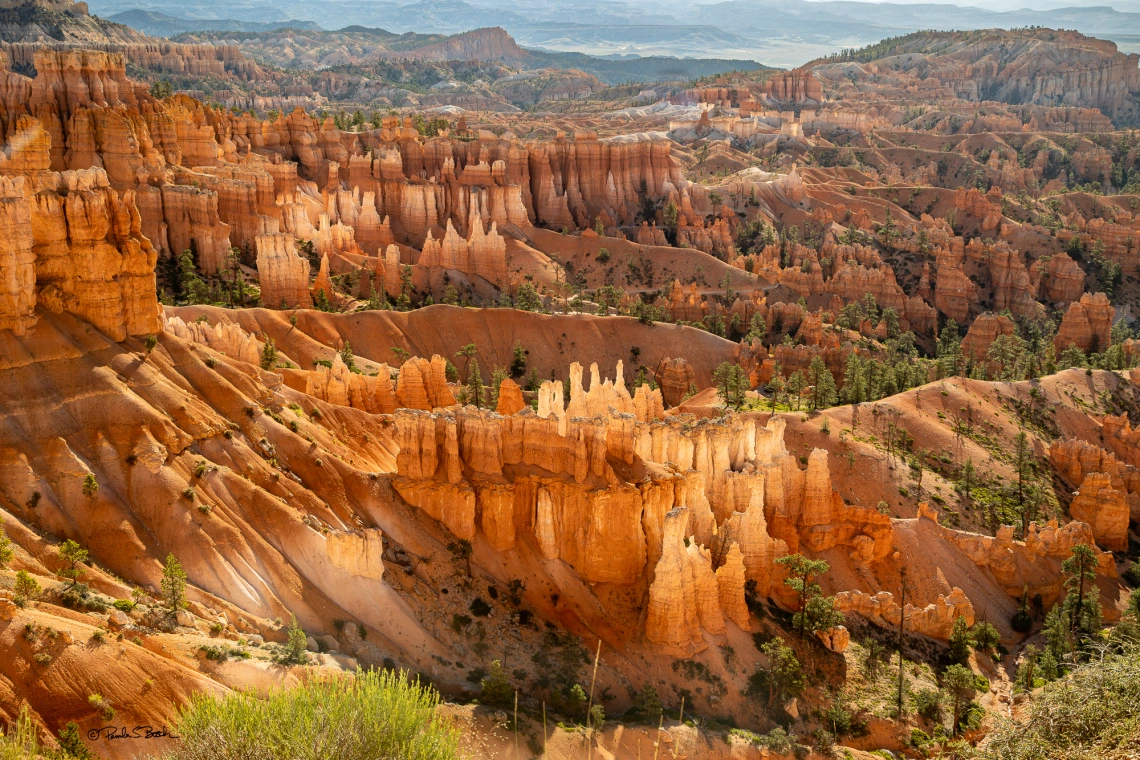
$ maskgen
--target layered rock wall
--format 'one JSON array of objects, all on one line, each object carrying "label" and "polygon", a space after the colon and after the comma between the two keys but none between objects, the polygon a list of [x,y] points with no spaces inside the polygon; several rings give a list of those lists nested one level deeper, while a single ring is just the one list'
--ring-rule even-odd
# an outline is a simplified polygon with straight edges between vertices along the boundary
[{"label": "layered rock wall", "polygon": [[40,177],[41,188],[36,193],[24,177],[0,179],[0,207],[7,230],[0,254],[5,275],[0,286],[0,322],[20,335],[36,322],[35,309],[37,304],[55,313],[70,313],[91,323],[117,342],[131,335],[148,335],[162,331],[155,286],[156,252],[143,234],[133,192],[119,193],[111,189],[106,174],[100,170],[49,173]]}]

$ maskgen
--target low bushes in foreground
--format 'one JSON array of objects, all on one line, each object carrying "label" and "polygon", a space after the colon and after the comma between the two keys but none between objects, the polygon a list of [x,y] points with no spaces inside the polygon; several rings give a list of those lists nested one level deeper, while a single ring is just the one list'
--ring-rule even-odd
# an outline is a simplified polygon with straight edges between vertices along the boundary
[{"label": "low bushes in foreground", "polygon": [[274,690],[265,698],[245,693],[232,693],[220,698],[197,693],[177,721],[175,733],[181,737],[181,746],[164,756],[164,760],[410,760],[454,760],[458,755],[456,730],[437,714],[438,692],[409,679],[406,673],[369,671],[355,676],[313,680],[294,688]]}]

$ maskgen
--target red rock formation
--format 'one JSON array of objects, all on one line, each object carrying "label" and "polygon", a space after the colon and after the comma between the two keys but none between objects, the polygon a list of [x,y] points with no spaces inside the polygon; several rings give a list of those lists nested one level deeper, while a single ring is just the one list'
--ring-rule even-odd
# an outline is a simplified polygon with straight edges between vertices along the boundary
[{"label": "red rock formation", "polygon": [[746,574],[743,554],[738,543],[733,541],[721,567],[716,570],[716,578],[718,585],[719,605],[724,615],[744,631],[750,631],[750,614],[745,599]]},{"label": "red rock formation", "polygon": [[961,324],[968,320],[971,310],[977,302],[976,287],[963,271],[963,250],[953,254],[952,249],[939,249],[937,257],[937,274],[933,301],[936,308],[950,318]]},{"label": "red rock formation", "polygon": [[689,518],[687,509],[679,508],[666,513],[664,521],[661,557],[654,570],[654,582],[650,585],[645,634],[646,638],[660,653],[684,659],[708,647],[703,640],[696,600],[696,583],[689,555],[684,546]]},{"label": "red rock formation", "polygon": [[207,322],[192,321],[187,323],[177,316],[165,318],[165,330],[179,338],[203,345],[232,358],[252,364],[259,364],[263,349],[262,343],[233,322],[221,321],[212,326]]},{"label": "red rock formation", "polygon": [[1049,304],[1065,304],[1078,300],[1084,291],[1085,274],[1076,263],[1064,251],[1047,258],[1043,257],[1033,264],[1033,272],[1039,278],[1038,297]]},{"label": "red rock formation", "polygon": [[[35,265],[35,285],[37,302],[55,313],[68,312],[86,320],[118,342],[130,335],[154,334],[162,330],[157,303],[154,270],[158,254],[143,235],[133,191],[120,194],[110,188],[106,173],[96,170],[54,174],[55,186],[29,197],[25,183],[17,179],[3,188],[16,207],[22,203],[13,196],[22,195],[27,211],[12,209],[15,220],[30,217]],[[16,236],[17,248],[9,254],[16,263],[26,261],[26,253],[18,250],[28,239]],[[10,316],[27,327],[29,314]],[[26,283],[26,268],[16,279]],[[16,300],[15,306],[26,306],[26,298]]]},{"label": "red rock formation", "polygon": [[1083,521],[1091,526],[1097,544],[1110,551],[1124,551],[1128,544],[1128,529],[1130,512],[1125,493],[1112,487],[1112,477],[1106,473],[1089,473],[1084,478],[1070,506],[1070,513],[1074,519]]},{"label": "red rock formation", "polygon": [[277,234],[256,237],[257,254],[257,265],[261,290],[261,303],[268,308],[309,308],[312,304],[309,288],[309,261],[297,255],[292,236]]},{"label": "red rock formation", "polygon": [[1111,330],[1114,310],[1106,295],[1101,293],[1083,295],[1079,301],[1071,304],[1065,314],[1054,338],[1054,346],[1059,355],[1071,345],[1075,345],[1086,353],[1102,351],[1111,346]]},{"label": "red rock formation", "polygon": [[797,69],[787,72],[782,72],[768,79],[760,93],[761,97],[781,103],[790,104],[799,104],[807,102],[823,103],[824,98],[821,84],[809,69]]},{"label": "red rock formation", "polygon": [[23,178],[9,179],[0,177],[0,228],[5,232],[0,238],[0,328],[13,331],[17,335],[22,335],[37,322],[34,313],[36,301],[36,256],[33,250],[33,240],[31,208],[26,197]]},{"label": "red rock formation", "polygon": [[523,399],[521,390],[517,384],[509,378],[504,378],[499,387],[498,398],[496,412],[502,415],[512,415],[522,410],[526,405]]},{"label": "red rock formation", "polygon": [[662,398],[666,406],[677,406],[688,393],[691,386],[695,386],[696,377],[693,369],[685,359],[663,359],[655,371],[655,380],[661,391]]},{"label": "red rock formation", "polygon": [[921,608],[907,603],[904,616],[890,591],[881,591],[873,595],[858,591],[841,591],[835,595],[835,607],[848,614],[857,614],[882,627],[896,630],[902,616],[904,628],[919,634],[941,640],[948,640],[958,616],[964,618],[968,625],[973,625],[976,616],[973,605],[960,588],[955,587],[948,596],[939,595],[937,600]]},{"label": "red rock formation", "polygon": [[961,349],[964,355],[976,362],[985,361],[991,344],[1000,336],[1015,335],[1016,326],[1010,318],[990,313],[979,316],[974,320],[961,344]]}]

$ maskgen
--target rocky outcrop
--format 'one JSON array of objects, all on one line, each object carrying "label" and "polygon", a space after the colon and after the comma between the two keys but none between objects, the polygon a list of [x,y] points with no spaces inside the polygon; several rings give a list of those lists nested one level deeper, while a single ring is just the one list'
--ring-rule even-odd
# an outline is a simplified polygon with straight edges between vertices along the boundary
[{"label": "rocky outcrop", "polygon": [[960,324],[966,322],[976,302],[976,287],[963,270],[963,251],[959,250],[956,255],[951,249],[943,249],[938,252],[936,264],[937,268],[934,295],[934,304],[937,309]]},{"label": "rocky outcrop", "polygon": [[430,410],[456,405],[456,400],[448,385],[446,377],[446,360],[435,354],[430,360],[412,356],[400,367],[396,390],[396,400],[401,408],[408,409]]},{"label": "rocky outcrop", "polygon": [[879,626],[896,629],[902,615],[904,629],[935,639],[948,640],[955,622],[960,617],[964,618],[967,624],[972,626],[975,621],[975,612],[972,604],[960,588],[955,587],[949,595],[939,595],[937,599],[921,608],[908,603],[902,611],[890,591],[881,591],[873,595],[858,591],[841,591],[835,595],[835,607],[847,614],[857,614]]},{"label": "rocky outcrop", "polygon": [[1054,339],[1054,346],[1058,355],[1071,345],[1075,345],[1086,353],[1105,351],[1111,344],[1111,331],[1114,312],[1114,308],[1104,293],[1084,294],[1079,301],[1071,304],[1065,313]]},{"label": "rocky outcrop", "polygon": [[[1091,499],[1092,493],[1086,494],[1089,498],[1077,508],[1080,514],[1072,513],[1074,518],[1088,522],[1102,545],[1108,547],[1102,540],[1103,536],[1114,546],[1118,545],[1122,537],[1127,538],[1127,521],[1122,526],[1117,494],[1122,494],[1131,519],[1140,521],[1140,470],[1135,465],[1136,446],[1131,429],[1120,424],[1120,418],[1106,415],[1102,429],[1108,433],[1104,440],[1126,459],[1102,448],[1079,439],[1059,439],[1051,445],[1048,454],[1050,464],[1070,490],[1083,492],[1086,479],[1093,474],[1103,474],[1108,477],[1111,491],[1105,491],[1102,483],[1092,491],[1100,493],[1097,499]],[[1102,523],[1101,513],[1104,504],[1111,505]]]},{"label": "rocky outcrop", "polygon": [[310,308],[312,304],[309,286],[310,263],[296,253],[293,236],[281,234],[260,236],[256,238],[258,272],[261,291],[261,303],[268,308]]},{"label": "rocky outcrop", "polygon": [[35,324],[37,318],[34,313],[36,302],[36,255],[33,249],[33,237],[31,207],[25,194],[23,177],[14,181],[3,177],[0,181],[0,230],[4,231],[0,238],[0,328],[13,331],[17,335],[22,335]]},{"label": "rocky outcrop", "polygon": [[688,393],[691,387],[695,387],[696,381],[695,372],[689,363],[682,358],[662,359],[655,372],[655,380],[660,389],[663,401],[668,407],[677,406]]},{"label": "rocky outcrop", "polygon": [[438,241],[433,239],[429,229],[417,264],[422,266],[456,270],[481,277],[495,284],[506,284],[506,244],[496,227],[496,222],[492,221],[490,230],[485,232],[479,215],[476,211],[470,223],[471,231],[466,239],[459,236],[449,218],[444,237]]},{"label": "rocky outcrop", "polygon": [[165,330],[179,338],[203,345],[234,359],[256,365],[260,363],[263,347],[261,342],[236,324],[226,321],[220,321],[214,326],[205,321],[192,321],[187,323],[177,316],[170,316],[165,318]]},{"label": "rocky outcrop", "polygon": [[1038,298],[1047,303],[1054,304],[1066,304],[1080,299],[1084,291],[1085,274],[1067,253],[1062,252],[1048,257],[1042,257],[1033,265],[1033,272],[1039,279]]},{"label": "rocky outcrop", "polygon": [[[994,537],[955,530],[939,526],[940,535],[962,551],[965,556],[980,568],[988,568],[998,582],[1012,598],[1021,598],[1027,586],[1030,594],[1041,593],[1047,606],[1056,600],[1061,588],[1056,578],[1047,578],[1032,570],[1034,562],[1043,557],[1050,557],[1060,561],[1069,557],[1074,546],[1081,544],[1096,546],[1092,528],[1084,522],[1074,521],[1061,525],[1054,519],[1042,525],[1032,521],[1024,541],[1014,540],[1014,526],[1001,526]],[[1112,578],[1118,575],[1112,553],[1097,551],[1096,574]],[[925,504],[920,504],[920,519],[928,519],[937,523],[937,512]]]},{"label": "rocky outcrop", "polygon": [[386,364],[381,364],[377,375],[373,376],[352,372],[337,352],[333,358],[330,367],[319,366],[314,371],[304,371],[299,379],[296,371],[286,372],[286,383],[314,397],[330,403],[354,408],[377,414],[392,414],[397,406],[396,396],[390,377],[390,370]]},{"label": "rocky outcrop", "polygon": [[649,589],[645,636],[658,652],[684,660],[708,647],[703,640],[696,598],[697,589],[689,554],[684,545],[688,524],[688,511],[682,508],[670,510],[664,517],[662,553],[654,572],[654,580]]},{"label": "rocky outcrop", "polygon": [[985,362],[990,346],[998,337],[1014,335],[1016,330],[1014,322],[1007,317],[990,313],[979,316],[974,320],[961,344],[961,349],[964,355],[976,362]]},{"label": "rocky outcrop", "polygon": [[821,83],[812,73],[810,69],[797,69],[789,72],[782,72],[770,78],[765,84],[760,94],[763,99],[774,101],[779,105],[801,105],[807,102],[819,104],[825,102]]},{"label": "rocky outcrop", "polygon": [[118,342],[131,335],[148,335],[162,331],[155,289],[156,252],[142,233],[141,222],[132,191],[120,194],[110,188],[106,174],[100,170],[43,174],[37,193],[23,177],[0,179],[0,221],[7,224],[4,244],[0,244],[0,261],[4,262],[0,284],[0,324],[20,335],[37,321],[34,311],[37,304],[55,313],[69,313],[87,321]]},{"label": "rocky outcrop", "polygon": [[1108,473],[1088,473],[1084,478],[1070,505],[1070,513],[1073,518],[1088,524],[1091,528],[1097,544],[1110,551],[1124,551],[1128,544],[1128,531],[1130,512],[1125,493],[1113,487],[1112,478]]},{"label": "rocky outcrop", "polygon": [[[985,100],[1017,104],[1030,103],[1049,106],[1069,106],[1098,109],[1114,119],[1127,121],[1137,114],[1132,94],[1140,89],[1140,74],[1135,57],[1119,52],[1115,43],[1094,39],[1072,31],[1044,29],[1029,32],[997,30],[981,32],[920,32],[897,39],[884,54],[887,58],[864,64],[854,76],[853,86],[865,86],[870,81],[904,91],[909,88],[931,90],[931,76],[947,94],[975,102]],[[845,64],[834,63],[814,67],[815,73],[833,82],[851,69]]]},{"label": "rocky outcrop", "polygon": [[499,387],[496,412],[501,415],[512,415],[520,411],[526,406],[520,387],[511,378],[504,378]]},{"label": "rocky outcrop", "polygon": [[333,565],[345,571],[351,576],[379,581],[383,578],[384,568],[382,557],[383,552],[382,533],[376,529],[365,529],[361,533],[331,532],[325,538],[326,551]]},{"label": "rocky outcrop", "polygon": [[744,631],[750,631],[750,615],[745,598],[746,575],[743,555],[738,544],[733,542],[726,556],[723,565],[716,570],[720,608],[725,616]]}]

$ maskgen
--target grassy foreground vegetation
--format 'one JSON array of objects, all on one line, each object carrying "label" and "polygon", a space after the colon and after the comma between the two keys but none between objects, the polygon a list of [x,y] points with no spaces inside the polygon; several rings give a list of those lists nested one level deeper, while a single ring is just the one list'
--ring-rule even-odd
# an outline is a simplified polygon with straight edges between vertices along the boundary
[{"label": "grassy foreground vegetation", "polygon": [[1018,720],[999,722],[984,750],[979,753],[984,760],[1103,760],[1137,757],[1140,753],[1140,643],[1130,642],[1121,647],[1096,654],[1090,662],[1077,666],[1068,677],[1049,683],[1033,697],[1025,716]]},{"label": "grassy foreground vegetation", "polygon": [[395,760],[451,760],[457,757],[458,733],[434,711],[440,700],[434,689],[409,679],[405,672],[373,671],[350,677],[315,680],[290,689],[275,690],[264,699],[248,693],[231,693],[220,699],[197,693],[177,721],[175,733],[183,739],[179,748],[165,756],[163,760],[373,760],[380,757]]}]

